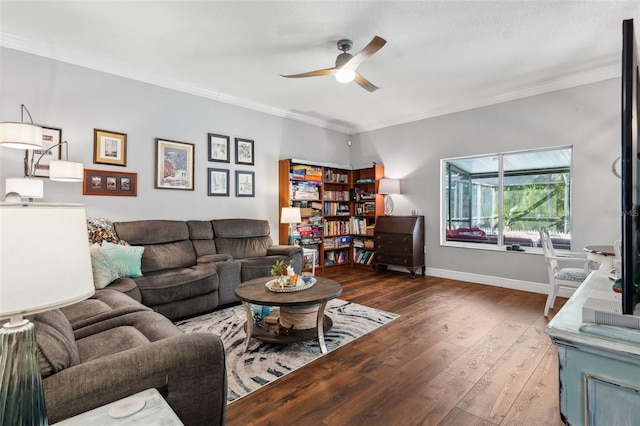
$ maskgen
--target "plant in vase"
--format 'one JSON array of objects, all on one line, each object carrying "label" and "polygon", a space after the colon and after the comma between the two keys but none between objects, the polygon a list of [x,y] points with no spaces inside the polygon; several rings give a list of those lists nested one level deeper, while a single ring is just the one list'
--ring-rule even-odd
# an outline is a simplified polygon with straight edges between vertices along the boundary
[{"label": "plant in vase", "polygon": [[272,266],[271,273],[272,276],[276,277],[276,284],[280,287],[284,287],[295,286],[297,282],[297,276],[293,269],[293,260],[286,262],[283,260],[279,260]]}]

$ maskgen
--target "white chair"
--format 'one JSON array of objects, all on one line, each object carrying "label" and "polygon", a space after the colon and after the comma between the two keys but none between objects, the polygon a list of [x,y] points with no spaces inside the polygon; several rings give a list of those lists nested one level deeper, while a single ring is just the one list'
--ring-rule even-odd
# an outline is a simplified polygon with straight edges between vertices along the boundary
[{"label": "white chair", "polygon": [[[544,226],[540,230],[540,238],[548,271],[549,279],[549,291],[543,315],[547,318],[549,309],[553,308],[559,287],[562,286],[576,288],[584,281],[590,272],[589,261],[586,257],[578,257],[566,255],[556,255],[552,243],[548,230]],[[560,264],[569,265],[582,265],[582,267],[560,267]]]}]

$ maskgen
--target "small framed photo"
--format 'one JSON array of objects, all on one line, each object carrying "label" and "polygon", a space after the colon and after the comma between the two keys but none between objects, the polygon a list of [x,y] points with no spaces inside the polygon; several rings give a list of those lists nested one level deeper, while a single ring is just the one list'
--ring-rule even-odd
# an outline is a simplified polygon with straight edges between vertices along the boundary
[{"label": "small framed photo", "polygon": [[120,166],[126,166],[127,134],[119,133],[98,129],[94,129],[94,158],[93,162],[96,164],[104,164]]},{"label": "small framed photo", "polygon": [[235,172],[236,188],[236,197],[255,197],[255,173],[250,171],[242,171],[238,170]]},{"label": "small framed photo", "polygon": [[43,133],[43,148],[34,150],[25,150],[25,176],[29,176],[32,171],[34,177],[50,177],[49,166],[51,160],[61,159],[61,145],[59,145],[62,141],[62,130],[58,128],[42,127]]},{"label": "small framed photo", "polygon": [[194,152],[195,148],[194,144],[161,139],[156,138],[156,173],[155,188],[164,189],[194,190]]},{"label": "small framed photo", "polygon": [[121,196],[137,196],[137,173],[123,172],[118,172],[106,170],[100,170],[84,169],[83,195]]},{"label": "small framed photo", "polygon": [[208,161],[230,163],[230,137],[211,133],[208,133]]},{"label": "small framed photo", "polygon": [[208,196],[229,196],[229,170],[226,169],[208,168]]},{"label": "small framed photo", "polygon": [[235,138],[235,160],[236,164],[254,165],[254,141],[252,140],[237,138]]}]

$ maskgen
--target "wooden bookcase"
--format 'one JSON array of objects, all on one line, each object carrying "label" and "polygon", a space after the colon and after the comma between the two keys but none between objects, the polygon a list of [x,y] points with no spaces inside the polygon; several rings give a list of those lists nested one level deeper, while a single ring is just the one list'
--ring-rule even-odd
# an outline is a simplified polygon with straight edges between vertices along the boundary
[{"label": "wooden bookcase", "polygon": [[[293,239],[302,246],[316,249],[318,253],[316,270],[322,271],[324,267],[359,264],[364,265],[371,264],[373,257],[373,228],[376,219],[383,211],[383,197],[376,194],[378,181],[384,176],[384,166],[376,164],[369,168],[353,169],[283,158],[279,163],[279,211],[284,207],[300,207],[303,221],[293,226]],[[279,244],[289,244],[289,224],[279,224]],[[312,265],[305,262],[304,269],[309,271]]]}]

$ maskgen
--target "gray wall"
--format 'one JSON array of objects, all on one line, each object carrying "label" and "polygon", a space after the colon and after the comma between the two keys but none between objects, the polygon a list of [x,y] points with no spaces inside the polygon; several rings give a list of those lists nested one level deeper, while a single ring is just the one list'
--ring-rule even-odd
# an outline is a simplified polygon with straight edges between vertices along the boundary
[{"label": "gray wall", "polygon": [[[533,290],[544,290],[525,286],[527,282],[545,283],[547,279],[542,255],[442,247],[439,242],[440,187],[439,162],[441,158],[564,145],[574,146],[573,229],[574,250],[589,244],[607,244],[619,237],[619,216],[611,213],[619,210],[619,181],[609,170],[619,153],[620,80],[613,80],[360,134],[349,136],[306,124],[130,80],[0,47],[0,121],[19,121],[21,102],[27,106],[38,124],[63,128],[63,139],[69,141],[70,159],[83,162],[86,168],[138,172],[138,197],[83,196],[80,184],[68,184],[45,180],[45,201],[78,202],[86,204],[89,215],[121,220],[156,218],[179,219],[201,219],[235,217],[267,218],[276,239],[278,215],[277,159],[294,158],[367,167],[374,161],[384,164],[387,177],[401,178],[403,194],[394,196],[396,214],[407,214],[414,208],[426,216],[427,266],[432,274]],[[196,144],[195,191],[154,189],[154,141],[156,137]],[[231,170],[252,170],[256,172],[256,198],[207,197],[206,167],[227,167]],[[255,167],[207,162],[207,132],[255,139]],[[128,137],[127,168],[93,164],[93,128],[126,133]],[[4,193],[5,177],[22,176],[24,151],[0,148],[0,192]],[[236,184],[231,177],[231,193]]]},{"label": "gray wall", "polygon": [[[347,135],[314,126],[127,79],[8,49],[2,48],[0,52],[0,121],[20,121],[20,104],[26,104],[36,124],[62,128],[63,139],[69,141],[70,160],[81,161],[89,169],[137,172],[139,181],[137,197],[83,196],[81,184],[45,181],[45,201],[84,203],[89,216],[104,216],[114,220],[129,220],[153,218],[178,219],[203,219],[237,217],[264,218],[270,220],[273,237],[277,240],[279,214],[278,209],[278,159],[291,157],[326,162],[348,158]],[[195,144],[195,191],[154,189],[155,137]],[[93,164],[93,128],[127,133],[127,167]],[[0,147],[0,192],[4,194],[5,177],[23,176],[24,151]],[[231,136],[232,164],[207,162],[207,136],[209,132]],[[231,169],[230,197],[207,197],[207,167]],[[234,165],[233,136],[255,140],[255,166]],[[234,196],[235,185],[234,170],[256,171],[256,198],[238,198]]]},{"label": "gray wall", "polygon": [[369,165],[373,161],[385,163],[385,176],[402,179],[402,195],[394,195],[395,214],[408,214],[414,209],[425,215],[427,250],[426,261],[430,271],[437,274],[438,270],[457,271],[462,278],[472,279],[476,275],[543,283],[548,282],[542,256],[500,251],[478,250],[463,248],[444,247],[439,245],[440,191],[440,159],[461,156],[565,145],[573,145],[573,249],[579,251],[587,244],[610,244],[620,236],[620,217],[614,213],[620,209],[620,180],[611,173],[611,164],[620,154],[620,80],[615,79],[602,82],[388,128],[362,133],[352,138],[351,154],[354,166]]}]

